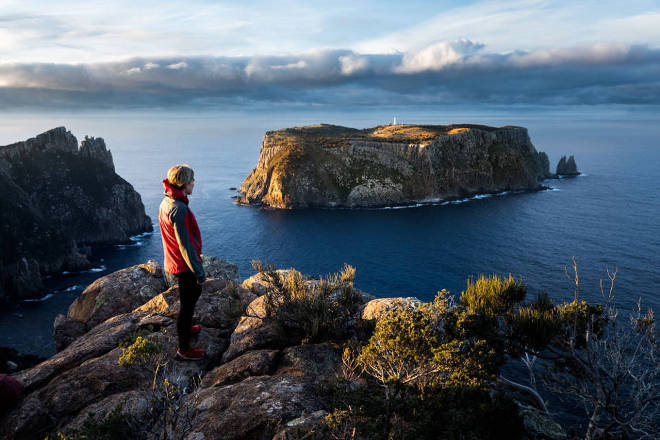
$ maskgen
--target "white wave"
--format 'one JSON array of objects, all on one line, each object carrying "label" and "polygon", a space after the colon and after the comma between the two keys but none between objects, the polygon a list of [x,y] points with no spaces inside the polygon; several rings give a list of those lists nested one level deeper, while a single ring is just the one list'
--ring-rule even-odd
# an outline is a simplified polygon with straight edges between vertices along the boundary
[{"label": "white wave", "polygon": [[27,303],[34,302],[40,302],[45,301],[52,297],[53,295],[53,293],[49,293],[44,296],[40,298],[34,299],[26,299],[22,301]]},{"label": "white wave", "polygon": [[138,241],[149,236],[153,235],[155,233],[152,231],[150,232],[146,232],[131,236],[128,238],[133,241]]},{"label": "white wave", "polygon": [[84,271],[86,273],[92,273],[101,272],[107,269],[108,268],[104,265]]},{"label": "white wave", "polygon": [[469,201],[471,199],[467,198],[466,199],[462,199],[450,201],[449,203],[452,204],[456,205],[465,203]]},{"label": "white wave", "polygon": [[409,205],[394,206],[390,206],[378,208],[379,209],[385,210],[396,209],[405,209],[416,208],[430,205],[430,203],[418,203]]},{"label": "white wave", "polygon": [[60,274],[63,275],[67,275],[71,273],[70,271],[64,271]]},{"label": "white wave", "polygon": [[[425,199],[424,201],[408,205],[404,205],[388,206],[376,208],[363,208],[364,209],[390,210],[399,209],[408,209],[429,206],[445,206],[451,204],[456,205],[465,203],[474,200],[478,200],[490,198],[496,196],[503,196],[513,194],[525,193],[525,190],[509,190],[497,193],[490,193],[478,194],[462,199],[455,200],[431,199]],[[120,245],[118,246],[124,248],[127,246],[141,246],[143,243],[128,245]],[[344,210],[360,209],[360,208],[340,207],[335,209],[346,209]],[[557,189],[549,189],[553,191]]]},{"label": "white wave", "polygon": [[116,245],[115,247],[122,250],[133,247],[140,247],[145,245],[145,241],[143,240],[132,240],[132,243],[128,244],[124,244]]},{"label": "white wave", "polygon": [[78,285],[73,285],[63,290],[63,292],[70,292],[80,288],[80,286]]}]

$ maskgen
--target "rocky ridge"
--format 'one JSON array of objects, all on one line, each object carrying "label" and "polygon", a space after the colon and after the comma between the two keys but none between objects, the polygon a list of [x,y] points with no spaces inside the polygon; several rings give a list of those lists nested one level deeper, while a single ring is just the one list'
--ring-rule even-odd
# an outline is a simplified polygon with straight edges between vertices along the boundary
[{"label": "rocky ridge", "polygon": [[[87,332],[76,336],[57,354],[36,366],[14,374],[13,378],[23,385],[24,395],[7,414],[0,414],[0,437],[10,439],[44,438],[49,433],[79,429],[90,417],[98,421],[118,410],[143,424],[152,419],[156,400],[153,365],[138,363],[131,367],[119,365],[124,351],[122,342],[140,335],[148,338],[164,349],[164,356],[158,361],[163,375],[170,381],[164,384],[173,393],[187,388],[195,377],[201,377],[195,392],[183,392],[172,411],[179,417],[168,432],[172,438],[191,440],[216,439],[290,439],[315,426],[327,415],[328,402],[319,390],[342,374],[342,357],[340,345],[334,342],[308,343],[280,333],[266,312],[264,293],[273,287],[261,272],[238,284],[233,281],[233,270],[222,272],[230,263],[209,259],[219,277],[206,280],[194,319],[204,327],[193,343],[207,348],[207,357],[201,362],[182,362],[171,359],[176,342],[177,287],[166,288],[138,307],[128,301],[119,301],[120,306],[104,302],[93,308],[90,317],[114,314],[103,321],[89,319]],[[99,286],[118,292],[132,292],[137,302],[145,285],[158,289],[150,278],[157,278],[150,270],[156,266],[152,262],[119,271],[97,280],[81,297],[81,303],[87,302],[85,296],[99,297]],[[414,298],[386,298],[377,299],[358,291],[354,317],[347,322],[380,319],[396,308],[415,309],[422,303]],[[159,434],[168,427],[155,424],[154,428]],[[142,433],[148,438],[163,438],[153,433]],[[547,424],[547,419],[536,421],[542,427]],[[540,418],[539,413],[530,409],[533,417]],[[306,280],[313,285],[318,280]]]},{"label": "rocky ridge", "polygon": [[129,236],[153,230],[150,218],[146,214],[140,196],[129,183],[116,174],[111,153],[102,138],[86,137],[79,145],[75,136],[63,127],[57,127],[28,140],[0,147],[0,183],[5,189],[0,197],[0,299],[38,297],[43,289],[41,276],[59,271],[80,269],[89,266],[90,246],[130,242]]},{"label": "rocky ridge", "polygon": [[362,130],[324,124],[290,128],[267,132],[264,136],[258,164],[242,183],[238,203],[279,208],[332,207],[372,207],[430,202],[460,198],[481,193],[492,193],[510,190],[534,190],[540,188],[540,181],[551,176],[546,154],[537,152],[530,140],[526,129],[521,127],[504,127],[498,128],[469,124],[441,125],[400,125],[380,126]]}]

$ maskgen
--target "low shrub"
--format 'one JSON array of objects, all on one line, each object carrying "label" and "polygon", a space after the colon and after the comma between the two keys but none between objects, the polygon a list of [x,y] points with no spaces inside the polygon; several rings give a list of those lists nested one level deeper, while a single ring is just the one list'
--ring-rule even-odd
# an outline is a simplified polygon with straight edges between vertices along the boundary
[{"label": "low shrub", "polygon": [[355,268],[347,264],[340,272],[323,277],[316,281],[307,280],[299,271],[292,269],[284,275],[280,273],[272,266],[253,261],[253,267],[266,278],[270,286],[265,295],[265,315],[274,320],[279,330],[289,338],[296,338],[305,343],[313,343],[332,339],[337,340],[345,339],[350,329],[350,322],[362,297],[354,288]]}]

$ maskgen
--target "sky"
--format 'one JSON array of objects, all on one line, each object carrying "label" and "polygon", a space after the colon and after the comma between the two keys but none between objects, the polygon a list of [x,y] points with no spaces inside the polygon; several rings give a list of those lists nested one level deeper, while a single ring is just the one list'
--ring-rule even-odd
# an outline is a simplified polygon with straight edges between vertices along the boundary
[{"label": "sky", "polygon": [[597,105],[601,104],[660,105],[660,1],[545,1],[541,0],[463,1],[372,0],[350,1],[166,1],[30,1],[0,0],[0,109],[55,107],[208,107],[262,103],[286,103],[296,105],[511,105]]}]

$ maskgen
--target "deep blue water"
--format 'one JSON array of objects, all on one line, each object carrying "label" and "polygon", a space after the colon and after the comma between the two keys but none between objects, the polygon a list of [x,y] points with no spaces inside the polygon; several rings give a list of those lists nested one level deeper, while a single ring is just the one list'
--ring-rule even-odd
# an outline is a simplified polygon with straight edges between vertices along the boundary
[{"label": "deep blue water", "polygon": [[[590,300],[600,300],[599,279],[607,279],[606,269],[618,268],[615,292],[619,307],[628,311],[640,297],[644,306],[660,308],[660,126],[657,113],[629,113],[597,108],[547,112],[490,110],[485,112],[395,109],[347,111],[306,109],[298,111],[245,111],[218,113],[111,113],[56,115],[4,114],[0,122],[0,145],[23,139],[62,124],[80,139],[85,135],[104,137],[113,154],[117,172],[132,184],[142,196],[148,214],[156,221],[162,188],[160,182],[171,164],[186,162],[196,169],[196,186],[190,202],[202,229],[205,253],[222,257],[237,264],[244,279],[253,273],[249,262],[254,259],[316,275],[338,271],[346,262],[357,267],[357,287],[379,296],[415,296],[428,301],[442,288],[459,294],[469,276],[484,273],[513,274],[526,280],[532,294],[544,289],[557,301],[572,300],[573,286],[563,273],[574,255],[579,265],[582,296]],[[536,149],[548,152],[553,168],[562,154],[574,154],[583,177],[547,181],[550,191],[513,194],[471,200],[464,203],[404,209],[275,211],[234,205],[229,187],[238,187],[257,162],[262,135],[267,129],[324,122],[361,128],[389,122],[394,114],[400,122],[447,124],[465,122],[493,125],[519,125],[527,127]],[[72,300],[96,277],[133,264],[163,257],[158,232],[140,239],[135,246],[100,250],[94,255],[102,271],[58,276],[48,280],[49,297],[43,301],[4,306],[0,314],[0,346],[12,346],[26,353],[53,354],[52,325],[56,313],[65,313]]]}]

